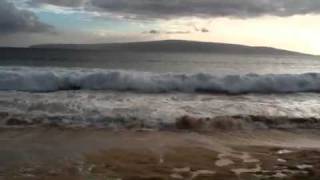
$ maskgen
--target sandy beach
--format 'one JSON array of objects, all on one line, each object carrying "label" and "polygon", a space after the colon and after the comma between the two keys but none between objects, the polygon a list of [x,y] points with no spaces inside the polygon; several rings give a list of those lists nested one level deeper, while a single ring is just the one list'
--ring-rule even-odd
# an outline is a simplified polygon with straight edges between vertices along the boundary
[{"label": "sandy beach", "polygon": [[14,179],[29,180],[88,180],[113,180],[117,179],[128,180],[140,179],[147,180],[184,179],[246,179],[318,179],[320,175],[320,144],[318,140],[320,135],[318,132],[298,130],[293,132],[273,130],[218,132],[204,133],[185,131],[172,131],[134,130],[112,131],[104,129],[78,128],[40,127],[35,128],[9,128],[0,130],[0,180]]},{"label": "sandy beach", "polygon": [[320,180],[320,35],[320,0],[142,0],[0,0],[0,180]]}]

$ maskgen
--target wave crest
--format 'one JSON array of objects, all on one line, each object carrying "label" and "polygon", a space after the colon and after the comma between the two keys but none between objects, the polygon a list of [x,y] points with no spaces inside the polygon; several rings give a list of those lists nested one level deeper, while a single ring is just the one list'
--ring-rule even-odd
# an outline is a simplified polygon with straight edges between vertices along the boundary
[{"label": "wave crest", "polygon": [[256,74],[238,75],[228,75],[222,77],[207,73],[187,74],[173,74],[175,73],[162,74],[139,72],[108,70],[86,70],[48,69],[46,70],[34,68],[2,68],[0,71],[0,90],[8,90],[34,92],[46,92],[64,90],[73,90],[77,89],[94,90],[134,91],[145,93],[161,93],[177,91],[178,92],[198,92],[221,93],[239,94],[244,93],[283,93],[306,92],[320,92],[320,73],[292,74],[274,74],[260,75]]}]

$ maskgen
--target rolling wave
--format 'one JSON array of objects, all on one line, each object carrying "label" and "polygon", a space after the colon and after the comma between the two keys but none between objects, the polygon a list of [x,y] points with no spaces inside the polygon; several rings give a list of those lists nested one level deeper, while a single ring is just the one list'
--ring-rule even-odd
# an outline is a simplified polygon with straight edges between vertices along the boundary
[{"label": "rolling wave", "polygon": [[292,74],[274,74],[260,75],[256,74],[217,76],[209,73],[185,74],[177,74],[173,73],[161,74],[152,73],[114,70],[82,69],[65,69],[51,68],[43,69],[36,68],[8,67],[6,68],[0,68],[0,90],[5,91],[47,92],[66,90],[101,90],[124,91],[131,91],[145,93],[187,92],[190,93],[200,92],[217,93],[238,94],[247,93],[284,93],[307,92],[320,92],[320,73]]}]

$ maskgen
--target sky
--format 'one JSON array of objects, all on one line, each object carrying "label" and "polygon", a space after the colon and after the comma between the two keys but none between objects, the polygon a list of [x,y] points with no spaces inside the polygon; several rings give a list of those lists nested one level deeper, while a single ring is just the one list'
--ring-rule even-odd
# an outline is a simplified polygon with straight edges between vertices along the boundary
[{"label": "sky", "polygon": [[36,44],[59,43],[100,43],[146,41],[172,39],[230,43],[257,46],[266,46],[320,55],[320,0],[0,0],[0,46],[13,46],[22,47]]}]

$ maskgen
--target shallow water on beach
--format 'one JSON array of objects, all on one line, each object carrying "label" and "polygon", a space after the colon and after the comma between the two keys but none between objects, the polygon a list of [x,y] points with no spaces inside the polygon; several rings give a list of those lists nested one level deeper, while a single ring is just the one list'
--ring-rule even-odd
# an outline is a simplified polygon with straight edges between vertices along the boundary
[{"label": "shallow water on beach", "polygon": [[307,118],[314,117],[319,118],[320,114],[319,110],[320,106],[320,95],[313,93],[285,94],[275,94],[271,95],[257,94],[235,95],[223,95],[182,93],[149,94],[141,93],[125,92],[103,91],[63,91],[48,93],[8,92],[0,92],[0,112],[7,112],[20,118],[45,119],[54,121],[58,119],[68,124],[82,124],[84,125],[92,123],[110,123],[114,121],[125,124],[132,120],[140,120],[147,125],[151,127],[158,127],[164,124],[174,124],[176,119],[183,116],[187,116],[203,118],[212,118],[218,116],[249,115],[253,115],[271,117],[277,117],[281,116],[286,117],[298,117]]}]

